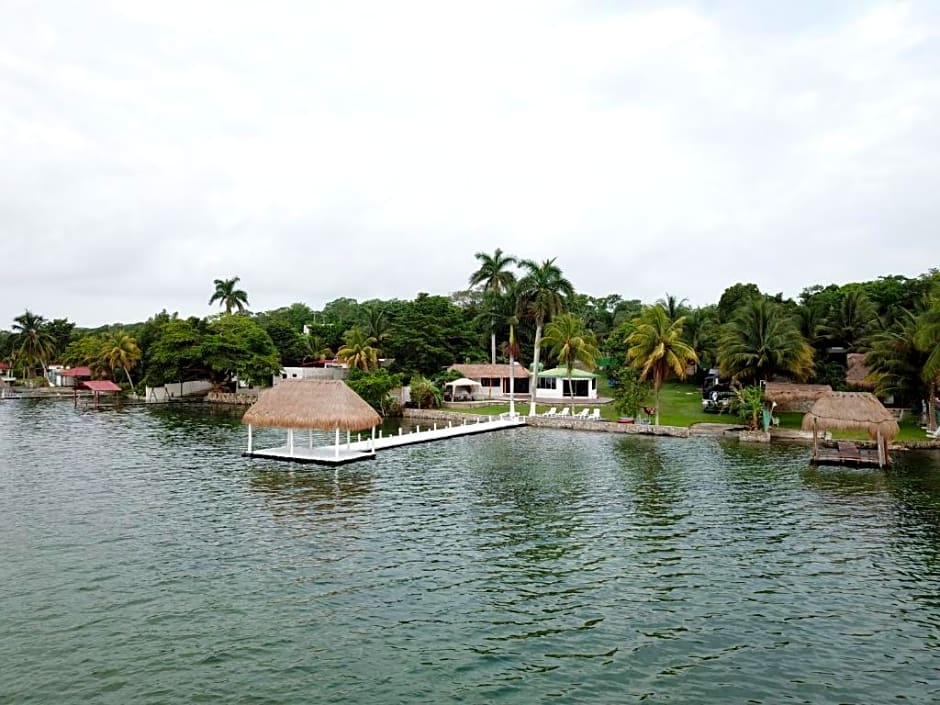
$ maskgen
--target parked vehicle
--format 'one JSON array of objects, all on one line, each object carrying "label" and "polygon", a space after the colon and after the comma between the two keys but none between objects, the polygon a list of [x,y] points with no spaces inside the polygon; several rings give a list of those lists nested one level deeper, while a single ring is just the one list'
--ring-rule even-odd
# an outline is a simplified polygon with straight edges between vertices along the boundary
[{"label": "parked vehicle", "polygon": [[702,401],[703,411],[707,413],[724,413],[729,411],[734,394],[729,383],[721,381],[717,374],[709,374],[704,380],[702,388]]}]

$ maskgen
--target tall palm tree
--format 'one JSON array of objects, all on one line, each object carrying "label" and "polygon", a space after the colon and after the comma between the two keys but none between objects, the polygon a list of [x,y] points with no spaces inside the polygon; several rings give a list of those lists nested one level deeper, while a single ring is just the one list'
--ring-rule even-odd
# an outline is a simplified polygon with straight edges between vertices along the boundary
[{"label": "tall palm tree", "polygon": [[[515,276],[508,268],[517,263],[516,258],[506,254],[498,247],[492,255],[482,252],[475,253],[475,257],[480,263],[480,268],[470,275],[469,282],[471,286],[481,285],[485,296],[489,296],[491,306],[493,297],[503,293],[515,280]],[[491,363],[496,365],[496,341],[495,320],[491,320]]]},{"label": "tall palm tree", "polygon": [[918,338],[924,312],[923,308],[913,311],[902,309],[891,326],[872,337],[871,349],[866,356],[866,363],[874,374],[876,381],[876,393],[880,396],[894,396],[901,400],[908,401],[920,400],[929,395],[929,386],[923,376],[928,357],[918,344]]},{"label": "tall palm tree", "polygon": [[140,361],[142,357],[141,351],[135,339],[124,331],[116,331],[106,335],[103,341],[102,356],[111,372],[112,378],[114,378],[116,370],[120,369],[124,371],[129,385],[133,391],[134,386],[130,372]]},{"label": "tall palm tree", "polygon": [[530,416],[535,416],[536,398],[540,351],[543,328],[547,321],[565,310],[566,299],[574,296],[574,287],[551,258],[539,264],[531,260],[523,260],[518,263],[525,273],[518,286],[519,301],[522,313],[532,318],[536,326],[533,357],[533,364],[530,382]]},{"label": "tall palm tree", "polygon": [[248,304],[248,295],[244,290],[238,289],[236,287],[241,278],[237,276],[231,279],[218,279],[214,280],[215,290],[209,301],[209,306],[217,301],[224,307],[227,314],[231,314],[234,308],[240,312],[244,311]]},{"label": "tall palm tree", "polygon": [[325,337],[310,333],[301,337],[304,354],[304,360],[324,360],[330,357],[334,354]]},{"label": "tall palm tree", "polygon": [[788,373],[800,382],[810,377],[813,371],[813,350],[801,333],[796,319],[786,313],[780,305],[764,298],[755,298],[742,303],[731,320],[725,327],[719,343],[718,360],[722,375],[744,381],[756,382],[763,379],[770,379],[774,374]]},{"label": "tall palm tree", "polygon": [[627,357],[629,364],[640,372],[640,381],[652,380],[655,398],[655,424],[659,426],[660,412],[660,391],[663,384],[672,373],[680,379],[685,379],[687,366],[698,361],[696,353],[683,339],[684,316],[674,320],[670,319],[667,309],[659,303],[644,310],[641,315],[633,320],[634,329],[626,339],[628,346]]},{"label": "tall palm tree", "polygon": [[367,335],[359,326],[354,326],[343,334],[344,345],[337,352],[337,357],[348,365],[366,371],[377,367],[379,351],[373,346],[375,339]]},{"label": "tall palm tree", "polygon": [[582,319],[567,313],[559,316],[547,324],[544,337],[541,342],[543,346],[548,347],[551,354],[555,356],[559,363],[566,367],[569,389],[572,399],[575,395],[572,380],[573,368],[576,363],[580,363],[589,371],[594,369],[599,352],[595,334],[584,326]]},{"label": "tall palm tree", "polygon": [[16,335],[16,355],[25,365],[27,377],[31,376],[33,364],[38,363],[45,373],[49,359],[54,354],[55,341],[46,329],[47,323],[43,316],[35,314],[27,310],[22,314],[15,318],[12,329]]}]

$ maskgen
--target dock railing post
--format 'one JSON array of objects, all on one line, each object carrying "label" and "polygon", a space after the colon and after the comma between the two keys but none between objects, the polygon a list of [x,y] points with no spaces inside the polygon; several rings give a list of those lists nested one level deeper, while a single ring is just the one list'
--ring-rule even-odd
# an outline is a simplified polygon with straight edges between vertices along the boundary
[{"label": "dock railing post", "polygon": [[339,458],[339,452],[340,434],[338,425],[335,430],[334,458],[337,459]]},{"label": "dock railing post", "polygon": [[253,450],[253,428],[251,424],[248,424],[248,446],[247,451],[250,456]]}]

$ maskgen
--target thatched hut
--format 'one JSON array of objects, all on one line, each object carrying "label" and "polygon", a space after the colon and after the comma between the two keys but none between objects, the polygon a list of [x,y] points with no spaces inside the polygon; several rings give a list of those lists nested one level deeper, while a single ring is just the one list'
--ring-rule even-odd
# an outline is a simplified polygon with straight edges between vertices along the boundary
[{"label": "thatched hut", "polygon": [[381,423],[381,418],[376,411],[341,380],[302,379],[285,381],[265,391],[243,416],[242,423],[249,425],[248,454],[252,454],[252,427],[282,428],[288,430],[288,441],[285,449],[288,458],[293,458],[297,450],[294,445],[294,430],[303,429],[335,431],[334,460],[340,460],[340,431],[356,431],[371,428],[374,446],[375,427]]},{"label": "thatched hut", "polygon": [[877,463],[879,467],[889,462],[887,446],[899,433],[899,427],[897,421],[875,396],[868,392],[832,392],[818,400],[804,417],[802,424],[803,430],[814,430],[814,461],[819,459],[818,446],[816,435],[818,431],[837,430],[865,430],[871,439],[877,441]]},{"label": "thatched hut", "polygon": [[785,382],[768,382],[765,387],[764,396],[765,401],[776,404],[777,411],[796,411],[807,412],[815,402],[833,391],[830,385],[808,384],[801,384]]},{"label": "thatched hut", "polygon": [[871,373],[871,369],[867,365],[867,353],[849,353],[847,357],[846,384],[853,388],[868,391],[873,391],[876,385]]}]

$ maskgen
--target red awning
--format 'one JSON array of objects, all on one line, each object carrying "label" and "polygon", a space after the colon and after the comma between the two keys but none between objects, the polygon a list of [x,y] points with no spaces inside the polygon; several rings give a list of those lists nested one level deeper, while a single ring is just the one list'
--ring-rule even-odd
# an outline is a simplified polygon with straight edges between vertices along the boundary
[{"label": "red awning", "polygon": [[72,367],[74,368],[58,370],[55,373],[62,377],[68,377],[75,378],[86,377],[90,378],[92,375],[91,371],[89,367]]},{"label": "red awning", "polygon": [[98,392],[118,392],[122,391],[120,386],[111,381],[83,381],[80,386],[83,388]]}]

